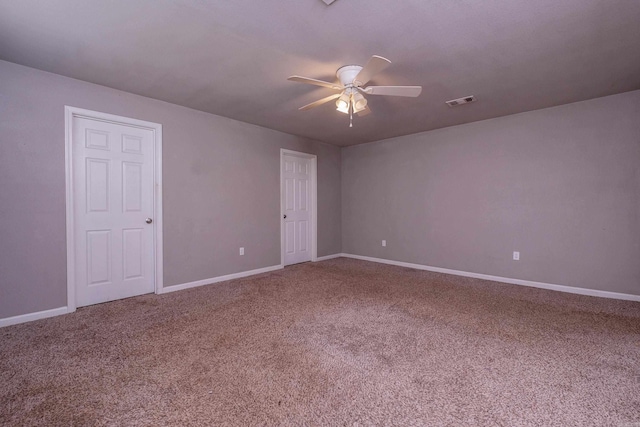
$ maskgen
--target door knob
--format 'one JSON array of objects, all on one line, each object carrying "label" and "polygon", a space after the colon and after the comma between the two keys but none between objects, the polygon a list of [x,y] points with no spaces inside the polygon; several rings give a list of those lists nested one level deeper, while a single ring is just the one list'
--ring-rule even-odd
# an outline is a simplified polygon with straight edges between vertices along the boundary
[{"label": "door knob", "polygon": [[286,213],[285,215],[284,213],[283,218],[286,219],[287,217]]},{"label": "door knob", "polygon": [[153,220],[150,218],[146,218],[145,222],[148,224],[151,224]]}]

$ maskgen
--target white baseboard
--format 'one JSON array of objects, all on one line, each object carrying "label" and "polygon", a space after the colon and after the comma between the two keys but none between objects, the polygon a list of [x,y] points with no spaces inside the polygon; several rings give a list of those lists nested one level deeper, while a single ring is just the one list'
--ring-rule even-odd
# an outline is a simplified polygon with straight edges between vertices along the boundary
[{"label": "white baseboard", "polygon": [[[342,257],[417,269],[461,276],[532,287],[583,295],[640,302],[640,295],[628,294],[606,291],[560,285],[496,276],[417,264],[345,253],[341,253],[316,258],[317,262]],[[282,264],[267,267],[186,283],[163,288],[157,293],[162,294],[235,279],[282,269]],[[66,306],[57,308],[0,319],[0,327],[4,327],[56,316],[72,312]]]},{"label": "white baseboard", "polygon": [[583,295],[623,300],[636,301],[640,302],[640,295],[627,294],[614,292],[575,287],[563,285],[559,285],[540,282],[489,275],[429,266],[385,259],[343,253],[339,256],[350,258],[416,269],[443,273],[486,280],[519,285],[539,288],[563,292]]},{"label": "white baseboard", "polygon": [[56,316],[69,313],[68,307],[64,306],[58,308],[36,312],[0,319],[0,327],[3,327],[23,323],[42,319]]},{"label": "white baseboard", "polygon": [[315,262],[323,261],[331,259],[338,258],[342,256],[344,256],[345,255],[341,253],[337,253],[335,254],[329,255],[316,258]]},{"label": "white baseboard", "polygon": [[[249,276],[281,269],[284,267],[280,265],[273,266],[216,277],[162,288],[157,294],[162,294],[176,291],[215,283]],[[0,327],[8,326],[32,321],[69,313],[74,311],[65,306],[59,308],[5,318],[0,320]]]},{"label": "white baseboard", "polygon": [[211,284],[254,275],[282,269],[283,265],[276,265],[252,270],[235,273],[222,276],[190,282],[166,287],[159,290],[158,294],[163,294],[177,291]]}]

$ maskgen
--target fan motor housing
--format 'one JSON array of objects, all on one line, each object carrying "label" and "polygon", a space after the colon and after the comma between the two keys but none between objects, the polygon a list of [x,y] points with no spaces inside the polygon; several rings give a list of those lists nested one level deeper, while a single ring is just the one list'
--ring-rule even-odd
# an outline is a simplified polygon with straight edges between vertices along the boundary
[{"label": "fan motor housing", "polygon": [[354,85],[359,86],[354,80],[363,67],[355,65],[349,65],[338,68],[336,75],[342,85],[346,87]]}]

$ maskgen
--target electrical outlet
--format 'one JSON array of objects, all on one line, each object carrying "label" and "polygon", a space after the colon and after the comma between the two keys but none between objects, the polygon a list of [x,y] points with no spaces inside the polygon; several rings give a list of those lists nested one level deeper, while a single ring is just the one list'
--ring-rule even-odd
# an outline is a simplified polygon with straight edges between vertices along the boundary
[{"label": "electrical outlet", "polygon": [[385,247],[386,247],[386,242],[387,244],[386,240],[382,240],[382,246]]},{"label": "electrical outlet", "polygon": [[518,251],[514,251],[513,254],[513,260],[520,260],[520,252]]},{"label": "electrical outlet", "polygon": [[240,247],[239,250],[239,255],[243,256],[245,254],[244,251],[244,247]]}]

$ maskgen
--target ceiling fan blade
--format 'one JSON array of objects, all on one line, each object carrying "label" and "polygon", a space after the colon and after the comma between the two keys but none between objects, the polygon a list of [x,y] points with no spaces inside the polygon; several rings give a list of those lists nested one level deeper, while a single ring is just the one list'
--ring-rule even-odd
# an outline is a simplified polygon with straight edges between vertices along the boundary
[{"label": "ceiling fan blade", "polygon": [[363,89],[366,94],[373,95],[401,96],[406,97],[415,97],[419,96],[422,90],[422,86],[370,86]]},{"label": "ceiling fan blade", "polygon": [[354,79],[354,84],[357,86],[361,86],[367,83],[376,74],[387,68],[392,62],[387,59],[380,56],[373,55],[369,60],[365,66],[359,72]]},{"label": "ceiling fan blade", "polygon": [[338,94],[334,94],[316,101],[299,108],[299,110],[305,111],[310,109],[328,102],[339,97],[341,95],[339,92]]},{"label": "ceiling fan blade", "polygon": [[357,113],[357,114],[359,117],[363,117],[370,114],[372,112],[370,108],[367,105],[363,110]]},{"label": "ceiling fan blade", "polygon": [[324,81],[311,78],[294,75],[295,76],[290,76],[287,80],[308,84],[316,85],[336,90],[343,90],[342,86],[337,84]]}]

